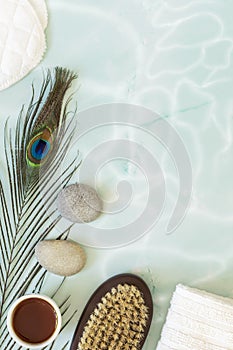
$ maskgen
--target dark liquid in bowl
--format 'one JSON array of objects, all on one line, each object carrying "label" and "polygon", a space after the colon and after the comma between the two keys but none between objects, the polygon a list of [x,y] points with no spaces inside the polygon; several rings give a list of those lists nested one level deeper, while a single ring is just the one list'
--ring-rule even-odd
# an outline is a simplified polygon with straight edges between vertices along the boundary
[{"label": "dark liquid in bowl", "polygon": [[55,330],[57,325],[57,316],[55,311],[53,307],[46,301],[42,299],[38,298],[30,298],[22,301],[16,308],[13,315],[12,324],[15,332],[19,338],[30,343],[35,344],[40,343],[47,340],[51,337]]}]

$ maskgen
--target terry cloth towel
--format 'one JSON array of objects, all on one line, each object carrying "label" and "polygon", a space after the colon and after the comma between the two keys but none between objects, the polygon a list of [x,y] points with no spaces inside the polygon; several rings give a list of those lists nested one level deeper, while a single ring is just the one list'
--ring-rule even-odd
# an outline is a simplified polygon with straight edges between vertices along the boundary
[{"label": "terry cloth towel", "polygon": [[232,299],[219,296],[200,290],[188,287],[178,284],[172,298],[166,321],[162,331],[161,337],[156,350],[233,350],[233,301]]},{"label": "terry cloth towel", "polygon": [[46,49],[46,42],[44,30],[47,25],[47,12],[44,0],[0,0],[0,91],[15,83],[22,78],[34,68],[41,60]]}]

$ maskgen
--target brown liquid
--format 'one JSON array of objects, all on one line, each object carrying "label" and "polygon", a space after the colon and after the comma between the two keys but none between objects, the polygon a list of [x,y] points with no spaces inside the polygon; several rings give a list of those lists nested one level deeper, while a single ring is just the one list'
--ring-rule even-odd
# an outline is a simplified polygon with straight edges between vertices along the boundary
[{"label": "brown liquid", "polygon": [[49,303],[42,299],[38,298],[30,298],[22,301],[16,308],[13,315],[13,322],[12,322],[14,330],[18,337],[23,340],[33,344],[40,343],[47,340],[51,337],[55,330],[57,325],[57,317],[56,313],[54,309]]}]

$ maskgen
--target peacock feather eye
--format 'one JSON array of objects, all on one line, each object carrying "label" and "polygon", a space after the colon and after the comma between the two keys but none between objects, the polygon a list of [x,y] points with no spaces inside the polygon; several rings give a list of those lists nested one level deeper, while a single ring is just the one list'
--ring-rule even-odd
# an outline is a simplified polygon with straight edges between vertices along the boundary
[{"label": "peacock feather eye", "polygon": [[51,130],[47,127],[45,129],[33,137],[29,143],[27,149],[27,161],[29,165],[34,166],[39,166],[44,162],[45,162],[53,147],[53,139]]}]

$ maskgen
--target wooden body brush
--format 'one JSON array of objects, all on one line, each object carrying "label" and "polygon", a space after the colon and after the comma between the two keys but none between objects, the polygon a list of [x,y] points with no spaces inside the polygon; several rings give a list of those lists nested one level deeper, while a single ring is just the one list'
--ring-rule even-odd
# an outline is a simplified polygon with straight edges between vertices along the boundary
[{"label": "wooden body brush", "polygon": [[99,286],[89,300],[80,318],[73,337],[70,350],[138,350],[142,349],[150,327],[153,311],[153,303],[150,291],[145,282],[139,277],[132,274],[120,274],[109,279]]}]

